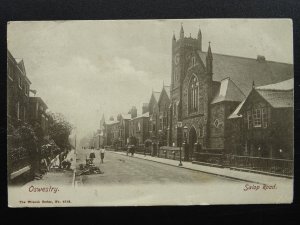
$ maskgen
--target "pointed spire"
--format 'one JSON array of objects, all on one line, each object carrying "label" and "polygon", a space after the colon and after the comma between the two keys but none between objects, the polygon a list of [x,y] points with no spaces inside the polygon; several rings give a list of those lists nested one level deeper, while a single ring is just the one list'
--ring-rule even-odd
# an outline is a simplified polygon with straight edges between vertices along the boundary
[{"label": "pointed spire", "polygon": [[173,41],[176,41],[175,32],[173,30]]},{"label": "pointed spire", "polygon": [[181,22],[180,38],[181,39],[185,38],[184,37],[184,34],[183,25]]},{"label": "pointed spire", "polygon": [[198,35],[198,39],[202,39],[202,35],[201,30],[199,25]]},{"label": "pointed spire", "polygon": [[253,79],[252,86],[253,90],[255,87],[255,83]]},{"label": "pointed spire", "polygon": [[209,40],[209,45],[207,55],[208,60],[209,59],[213,59],[211,48],[210,43],[211,43]]}]

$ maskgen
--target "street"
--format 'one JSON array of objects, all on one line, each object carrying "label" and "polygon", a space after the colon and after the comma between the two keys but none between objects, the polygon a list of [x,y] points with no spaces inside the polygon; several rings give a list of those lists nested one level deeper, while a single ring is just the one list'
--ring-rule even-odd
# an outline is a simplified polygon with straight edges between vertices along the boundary
[{"label": "street", "polygon": [[[222,177],[182,168],[172,166],[124,155],[122,155],[112,152],[106,151],[104,160],[104,164],[100,163],[100,152],[95,149],[96,158],[94,162],[96,166],[100,166],[100,170],[105,173],[101,174],[83,175],[77,178],[77,181],[84,186],[88,185],[105,184],[153,184],[167,184],[171,183],[186,184],[203,184],[222,183],[222,185],[229,183],[234,183],[238,182],[237,180],[229,179]],[[80,149],[77,152],[77,168],[78,170],[81,163],[85,164],[85,160],[89,155],[92,150],[84,149],[86,150]]]}]

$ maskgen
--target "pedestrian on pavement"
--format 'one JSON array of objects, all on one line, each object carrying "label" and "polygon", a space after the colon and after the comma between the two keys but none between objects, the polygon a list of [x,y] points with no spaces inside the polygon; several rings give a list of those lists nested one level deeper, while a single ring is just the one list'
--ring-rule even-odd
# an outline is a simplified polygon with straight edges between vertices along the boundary
[{"label": "pedestrian on pavement", "polygon": [[92,163],[95,157],[95,152],[93,148],[90,154],[90,157],[89,158],[91,159]]},{"label": "pedestrian on pavement", "polygon": [[63,150],[59,155],[59,168],[62,168],[62,162],[64,159],[65,152]]},{"label": "pedestrian on pavement", "polygon": [[101,146],[100,153],[101,159],[101,163],[105,163],[104,162],[103,159],[104,161],[105,150],[104,146]]}]

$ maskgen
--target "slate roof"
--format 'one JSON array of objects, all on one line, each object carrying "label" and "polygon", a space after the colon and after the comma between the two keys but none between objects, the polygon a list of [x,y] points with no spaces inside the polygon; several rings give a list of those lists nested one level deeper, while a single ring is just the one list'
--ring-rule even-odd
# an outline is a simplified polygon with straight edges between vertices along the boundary
[{"label": "slate roof", "polygon": [[238,115],[239,112],[243,105],[245,101],[244,99],[237,107],[233,112],[228,118],[229,119],[241,118],[242,116],[243,115]]},{"label": "slate roof", "polygon": [[213,104],[224,101],[233,101],[240,102],[244,100],[246,96],[244,94],[235,84],[230,78],[226,78],[221,81],[220,87],[217,92],[214,98],[211,103],[212,104]]},{"label": "slate roof", "polygon": [[[293,97],[294,80],[293,78],[284,81],[272,84],[256,87],[253,89],[263,98],[274,108],[287,108],[292,107],[294,106]],[[239,118],[243,116],[239,115],[238,114],[243,105],[246,100],[246,99],[240,103],[234,111],[228,118],[229,119]],[[247,97],[248,98],[249,94]]]},{"label": "slate roof", "polygon": [[136,117],[131,119],[133,120],[139,118],[144,118],[142,117],[147,118],[149,117],[149,112],[146,112],[146,113],[139,115]]},{"label": "slate roof", "polygon": [[7,52],[7,57],[11,59],[15,65],[21,72],[23,76],[27,81],[30,85],[31,83],[31,82],[28,77],[27,77],[24,63],[23,59],[14,58],[10,51],[8,49]]},{"label": "slate roof", "polygon": [[162,92],[163,94],[163,89],[165,89],[165,91],[167,95],[167,96],[169,99],[170,101],[170,86],[163,86],[163,88],[161,92],[160,93],[159,99],[158,100],[158,104],[160,100],[161,102]]},{"label": "slate roof", "polygon": [[120,122],[118,121],[111,121],[109,120],[104,123],[107,125],[112,125],[115,124]]},{"label": "slate roof", "polygon": [[[252,58],[249,58],[234,56],[213,53],[213,80],[220,81],[226,77],[230,77],[234,82],[241,90],[245,95],[249,94],[252,88],[252,82],[255,81],[255,85],[260,86],[283,81],[288,79],[293,78],[293,65],[291,64],[268,61],[267,60],[263,61]],[[198,51],[198,54],[205,65],[207,52]]]},{"label": "slate roof", "polygon": [[170,86],[164,86],[164,88],[170,100]]},{"label": "slate roof", "polygon": [[128,120],[131,119],[131,114],[123,114],[121,115],[124,120]]},{"label": "slate roof", "polygon": [[292,107],[294,106],[293,97],[293,90],[255,90],[274,108],[285,108]]},{"label": "slate roof", "polygon": [[294,80],[293,78],[288,80],[287,80],[273,84],[265,85],[266,86],[261,86],[254,88],[257,90],[293,90],[294,86]]},{"label": "slate roof", "polygon": [[153,95],[156,101],[158,102],[161,92],[159,92],[153,91]]}]

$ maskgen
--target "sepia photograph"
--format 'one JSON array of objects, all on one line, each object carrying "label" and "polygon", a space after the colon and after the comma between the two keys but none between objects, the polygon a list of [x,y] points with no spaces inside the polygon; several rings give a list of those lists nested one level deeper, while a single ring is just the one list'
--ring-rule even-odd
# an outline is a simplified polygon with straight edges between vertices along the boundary
[{"label": "sepia photograph", "polygon": [[294,162],[294,98],[293,23],[291,19],[151,19],[145,20],[67,20],[45,21],[11,21],[7,23],[7,157],[8,207],[127,206],[186,205],[276,204],[293,202]]}]

